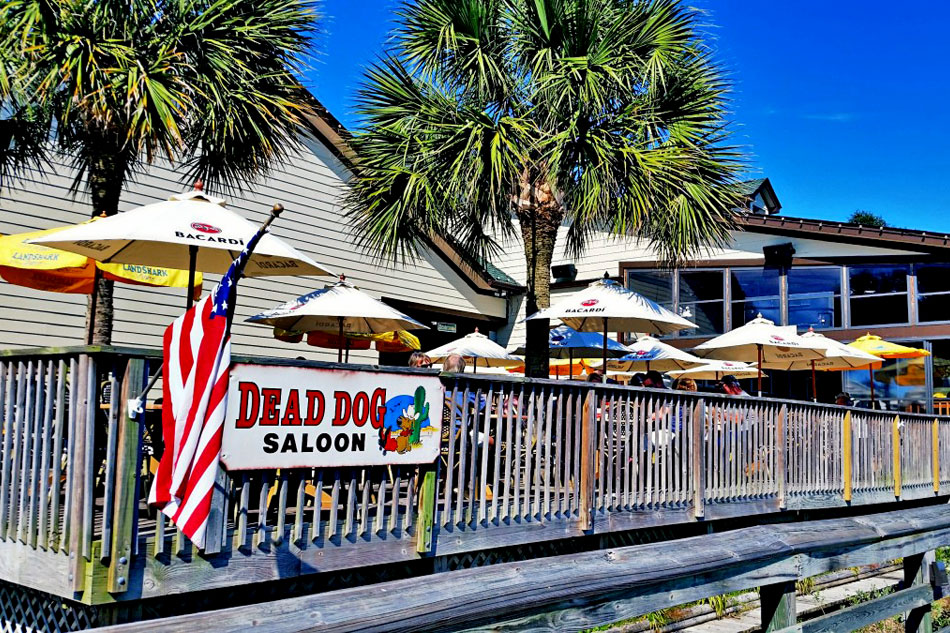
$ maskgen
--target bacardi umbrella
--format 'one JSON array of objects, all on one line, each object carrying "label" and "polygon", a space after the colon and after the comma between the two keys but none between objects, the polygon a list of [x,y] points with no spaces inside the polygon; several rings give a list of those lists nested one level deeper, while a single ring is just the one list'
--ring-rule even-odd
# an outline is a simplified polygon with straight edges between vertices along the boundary
[{"label": "bacardi umbrella", "polygon": [[758,387],[759,397],[762,390],[761,364],[775,361],[812,360],[822,359],[824,355],[820,347],[811,345],[794,332],[794,327],[777,326],[770,320],[763,318],[761,315],[740,327],[705,342],[694,348],[695,354],[699,357],[748,362],[756,362],[759,368]]},{"label": "bacardi umbrella", "polygon": [[608,370],[628,372],[635,371],[647,371],[654,370],[662,372],[687,369],[705,364],[704,360],[676,347],[664,343],[653,337],[646,336],[639,338],[636,342],[627,345],[631,352],[626,355],[606,361]]},{"label": "bacardi umbrella", "polygon": [[[340,281],[249,318],[248,322],[270,325],[291,332],[324,332],[337,334],[341,341],[347,333],[364,334],[381,333],[399,330],[428,329],[425,325],[391,307],[360,290],[341,277]],[[338,360],[342,363],[343,345],[339,347]]]},{"label": "bacardi umbrella", "polygon": [[[887,341],[878,336],[869,333],[848,344],[848,347],[867,353],[879,359],[902,359],[919,358],[931,355],[927,350],[905,346]],[[867,364],[869,372],[871,401],[874,402],[874,363]]]},{"label": "bacardi umbrella", "polygon": [[684,370],[677,370],[666,372],[671,376],[678,378],[690,378],[698,380],[718,380],[727,375],[734,375],[737,379],[754,378],[760,375],[760,371],[755,365],[734,361],[720,361],[710,360],[704,364]]},{"label": "bacardi umbrella", "polygon": [[506,349],[480,332],[476,331],[425,353],[435,362],[440,362],[449,356],[455,354],[459,355],[473,363],[473,368],[482,367],[514,367],[524,364],[522,359],[507,352]]},{"label": "bacardi umbrella", "polygon": [[[565,325],[561,325],[549,331],[549,358],[554,359],[568,360],[565,372],[558,371],[555,375],[566,375],[573,379],[573,370],[576,364],[574,359],[599,358],[603,356],[605,341],[600,334],[593,332],[581,332]],[[609,338],[606,342],[607,355],[611,357],[620,357],[630,352],[629,348],[621,343]],[[522,356],[527,352],[523,345],[515,350],[513,354]]]},{"label": "bacardi umbrella", "polygon": [[[76,226],[31,242],[76,253],[104,263],[119,263],[176,268],[214,273],[224,273],[257,230],[254,224],[226,208],[223,200],[197,190],[172,196],[169,200],[147,205],[87,224]],[[272,234],[264,234],[247,264],[244,274],[248,276],[327,275],[333,273]]]},{"label": "bacardi umbrella", "polygon": [[[31,243],[29,241],[57,234],[72,227],[67,226],[38,231],[0,236],[0,277],[13,284],[40,290],[65,293],[90,294],[94,291],[96,275],[100,274],[109,279],[131,284],[159,287],[188,287],[188,273],[184,270],[135,265],[105,264],[78,254]],[[89,224],[99,219],[85,221],[79,226]],[[201,279],[199,275],[196,279],[196,285],[201,286]]]},{"label": "bacardi umbrella", "polygon": [[764,368],[788,371],[803,370],[811,370],[813,399],[817,399],[817,389],[816,370],[844,370],[860,368],[873,364],[880,365],[880,359],[872,355],[833,339],[827,337],[811,329],[800,337],[807,341],[810,346],[821,350],[825,358],[808,360],[793,359],[789,360],[773,360],[762,363]]},{"label": "bacardi umbrella", "polygon": [[604,279],[596,281],[584,289],[550,307],[530,316],[525,319],[558,319],[565,324],[579,331],[602,332],[604,344],[602,356],[603,363],[607,361],[607,342],[609,330],[653,334],[665,334],[684,329],[695,328],[695,324],[639,294],[604,276]]}]

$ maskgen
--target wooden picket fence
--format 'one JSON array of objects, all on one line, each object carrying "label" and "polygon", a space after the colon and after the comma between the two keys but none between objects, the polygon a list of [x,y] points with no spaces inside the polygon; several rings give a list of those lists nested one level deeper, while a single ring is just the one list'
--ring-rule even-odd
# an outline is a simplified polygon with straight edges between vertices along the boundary
[{"label": "wooden picket fence", "polygon": [[[609,532],[794,510],[922,499],[950,493],[950,418],[856,409],[799,402],[495,376],[443,375],[448,430],[435,463],[406,467],[320,468],[221,474],[216,489],[211,535],[200,553],[173,526],[146,506],[147,490],[160,447],[158,389],[153,390],[145,412],[130,411],[129,402],[161,362],[153,351],[108,347],[0,352],[0,580],[91,604],[148,598],[433,557],[466,557],[471,562],[492,549]],[[284,364],[278,360],[241,359],[245,362]],[[328,367],[324,364],[291,361],[286,364]]]}]

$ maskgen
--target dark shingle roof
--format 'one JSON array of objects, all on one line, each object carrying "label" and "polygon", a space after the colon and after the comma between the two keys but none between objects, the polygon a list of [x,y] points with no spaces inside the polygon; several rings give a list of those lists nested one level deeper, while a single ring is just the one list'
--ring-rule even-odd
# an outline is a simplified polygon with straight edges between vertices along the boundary
[{"label": "dark shingle roof", "polygon": [[751,196],[759,189],[766,180],[766,178],[759,178],[761,179],[756,179],[744,181],[737,183],[737,187],[740,193],[744,195]]}]

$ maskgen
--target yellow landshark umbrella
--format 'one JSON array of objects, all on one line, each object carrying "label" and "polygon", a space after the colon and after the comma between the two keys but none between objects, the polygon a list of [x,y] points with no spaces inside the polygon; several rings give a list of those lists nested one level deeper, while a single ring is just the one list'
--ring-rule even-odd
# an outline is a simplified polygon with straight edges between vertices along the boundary
[{"label": "yellow landshark umbrella", "polygon": [[[905,346],[887,341],[878,336],[869,333],[847,345],[882,359],[905,359],[926,357],[931,354],[927,350]],[[870,394],[872,402],[874,401],[874,364],[868,364],[870,383]]]},{"label": "yellow landshark umbrella", "polygon": [[[0,277],[13,284],[46,291],[81,294],[92,294],[98,269],[104,277],[125,283],[161,287],[176,287],[183,288],[188,286],[188,276],[186,271],[147,266],[98,263],[82,255],[27,242],[34,239],[49,236],[71,227],[65,226],[46,230],[0,236]],[[201,276],[196,276],[196,291],[200,293]],[[88,224],[96,219],[81,223]]]}]

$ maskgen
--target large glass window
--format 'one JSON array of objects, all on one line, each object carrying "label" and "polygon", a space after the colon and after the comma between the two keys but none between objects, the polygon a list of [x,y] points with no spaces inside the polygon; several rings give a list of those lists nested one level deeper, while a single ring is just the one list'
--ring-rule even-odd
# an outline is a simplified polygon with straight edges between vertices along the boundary
[{"label": "large glass window", "polygon": [[780,324],[780,290],[779,271],[774,269],[753,268],[755,269],[733,269],[731,273],[732,311],[732,327],[736,328],[754,319],[758,314]]},{"label": "large glass window", "polygon": [[669,271],[643,270],[627,270],[627,287],[649,299],[671,310],[673,309],[673,273]]},{"label": "large glass window", "polygon": [[950,264],[944,263],[935,263],[933,264],[919,264],[915,265],[918,295],[918,318],[919,322],[950,321]]},{"label": "large glass window", "polygon": [[872,265],[853,266],[849,268],[850,298],[851,326],[859,326],[908,323],[907,289],[907,277],[910,267],[906,265]]},{"label": "large glass window", "polygon": [[678,310],[679,314],[698,325],[698,329],[688,331],[689,335],[712,335],[724,333],[724,296],[723,271],[681,270],[679,274],[679,285]]},{"label": "large glass window", "polygon": [[841,290],[841,268],[807,267],[790,269],[787,276],[788,288],[788,323],[803,329],[811,327],[817,329],[837,328],[842,326]]},{"label": "large glass window", "polygon": [[932,344],[932,351],[934,402],[934,412],[943,415],[950,415],[950,340],[934,340]]}]

